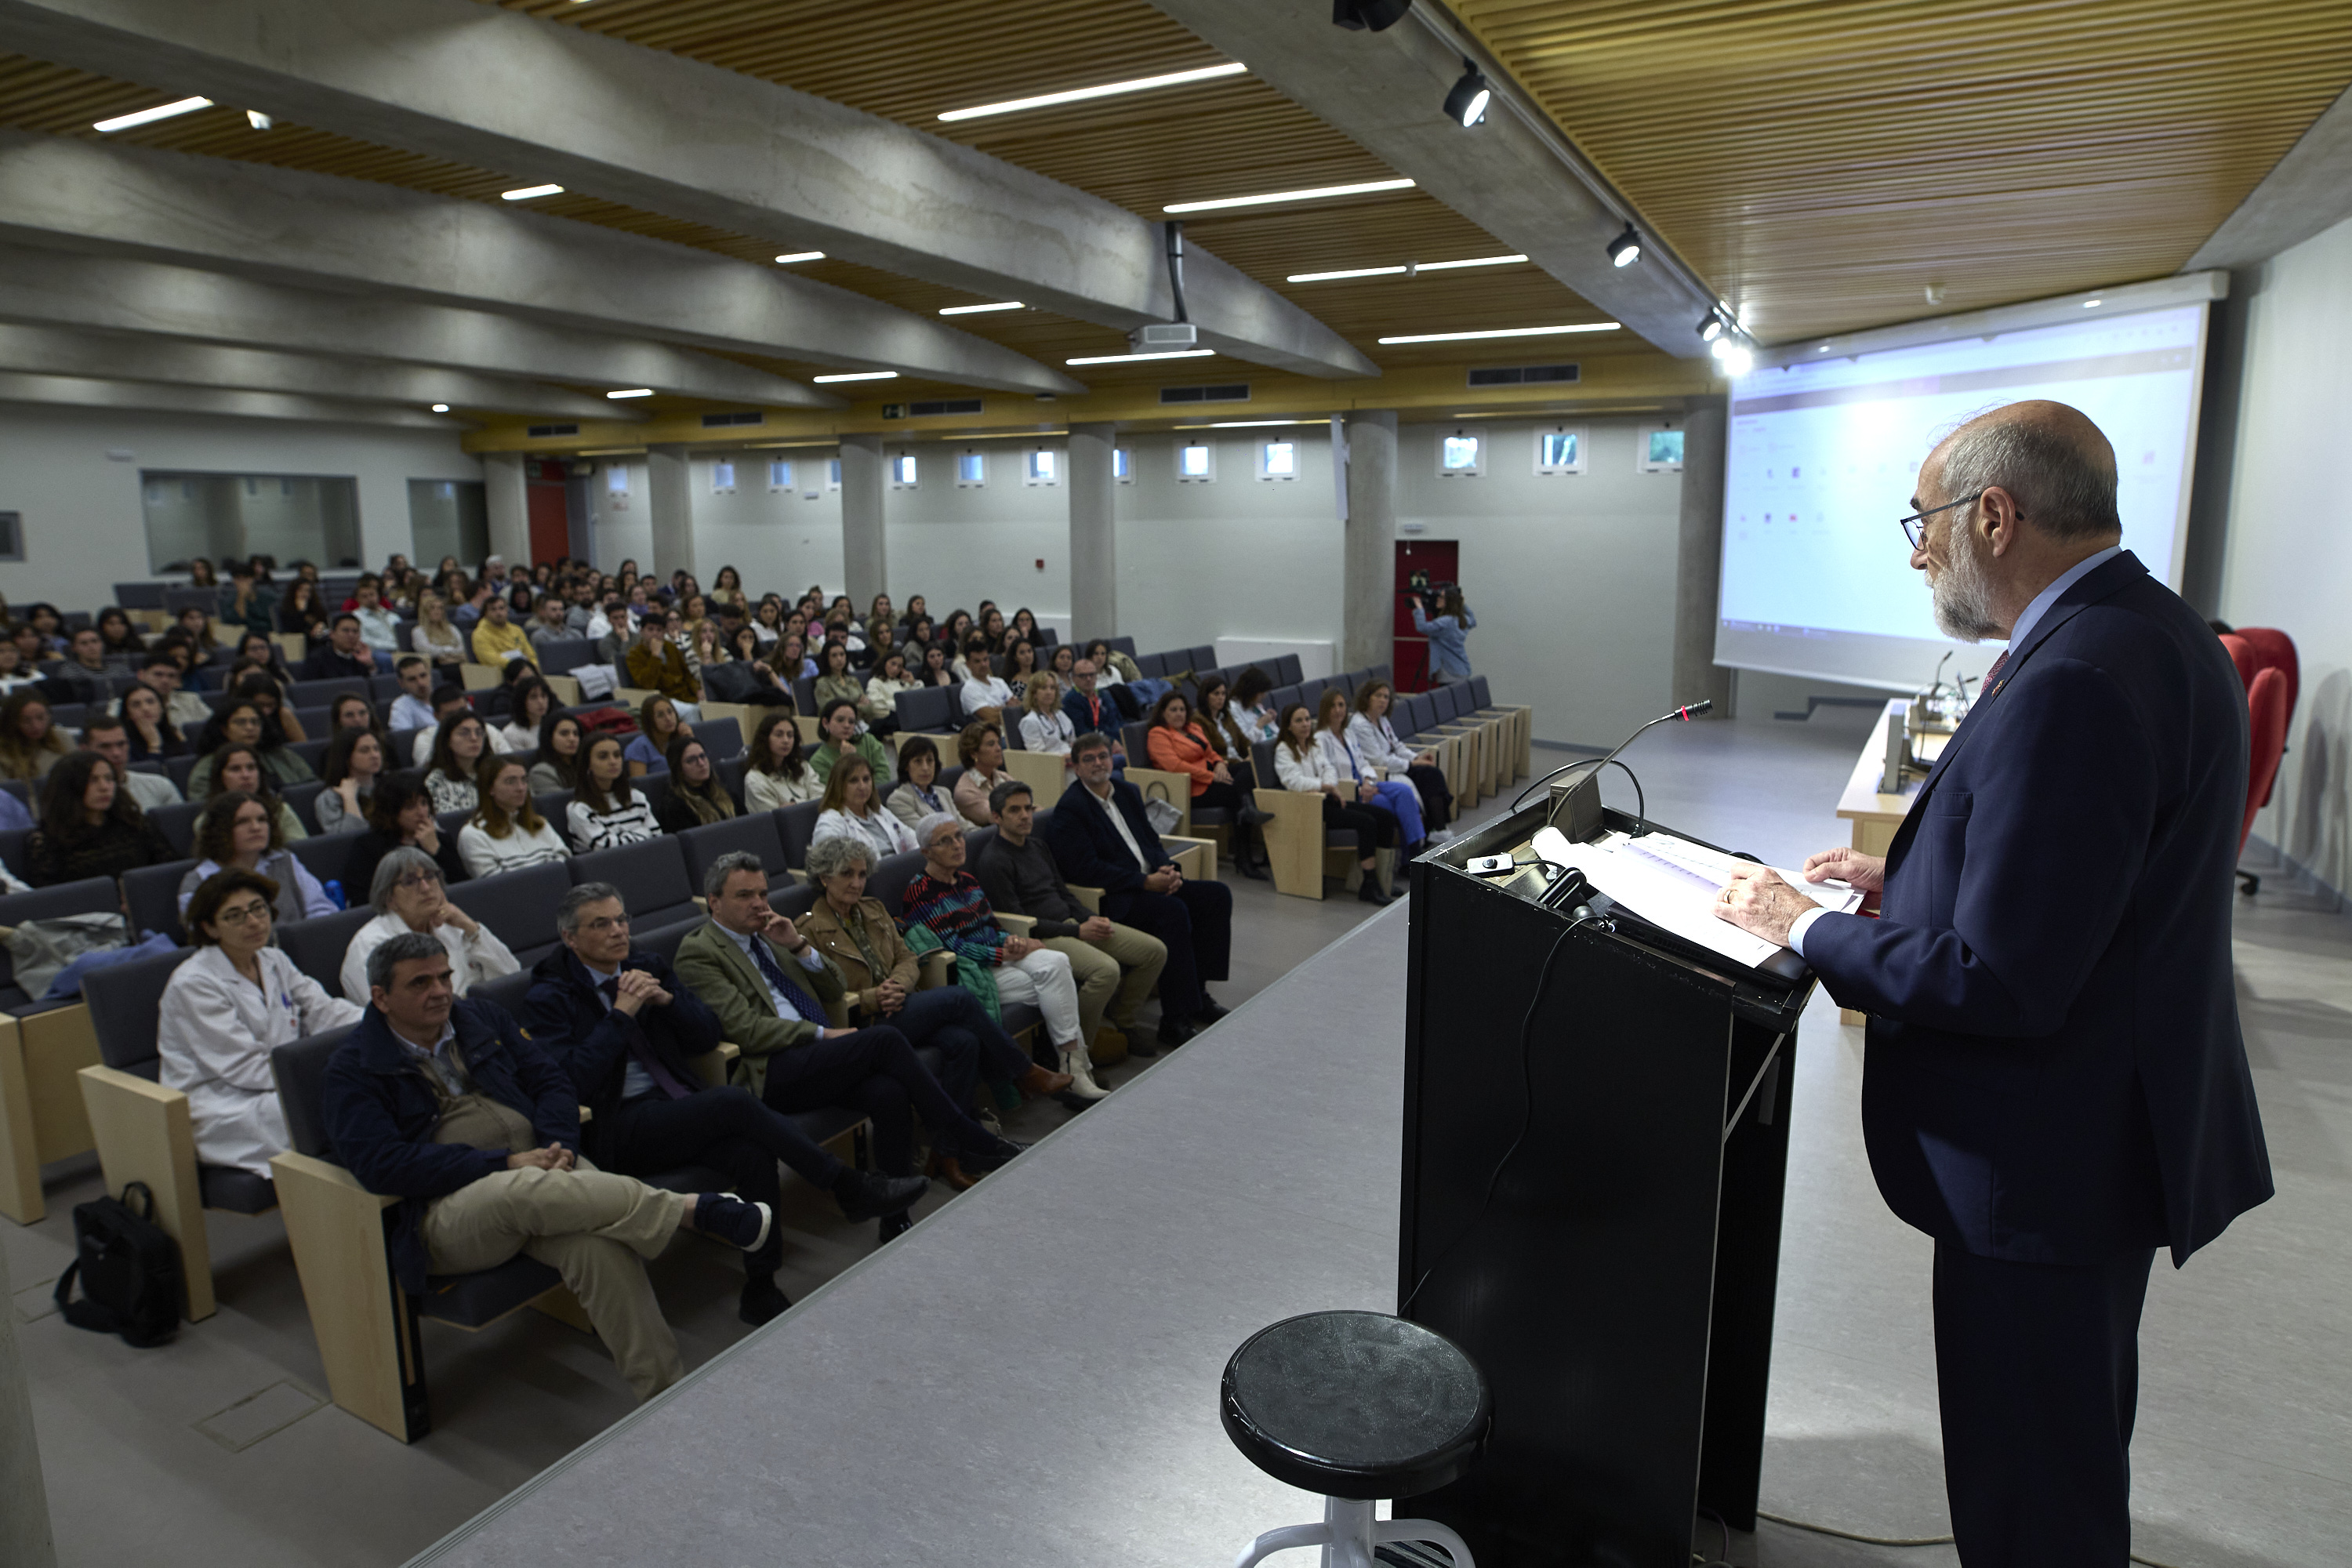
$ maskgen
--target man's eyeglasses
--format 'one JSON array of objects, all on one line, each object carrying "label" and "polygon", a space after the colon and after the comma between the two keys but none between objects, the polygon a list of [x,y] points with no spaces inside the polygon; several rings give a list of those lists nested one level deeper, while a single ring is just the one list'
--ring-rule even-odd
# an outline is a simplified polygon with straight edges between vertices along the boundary
[{"label": "man's eyeglasses", "polygon": [[625,930],[630,926],[629,917],[625,914],[610,917],[604,917],[583,921],[583,928],[588,931],[600,934],[617,929]]},{"label": "man's eyeglasses", "polygon": [[1923,547],[1927,531],[1926,520],[1933,515],[1959,507],[1969,505],[1980,498],[1983,492],[1979,491],[1967,497],[1902,518],[1898,522],[1912,549],[1916,551]]}]

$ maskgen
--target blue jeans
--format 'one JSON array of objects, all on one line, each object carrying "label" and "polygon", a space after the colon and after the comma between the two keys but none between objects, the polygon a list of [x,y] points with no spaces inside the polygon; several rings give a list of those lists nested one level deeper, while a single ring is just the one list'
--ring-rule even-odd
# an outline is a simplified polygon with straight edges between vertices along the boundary
[{"label": "blue jeans", "polygon": [[900,1011],[886,1020],[877,1017],[871,1021],[888,1023],[917,1047],[929,1046],[940,1051],[942,1059],[937,1073],[942,1088],[959,1107],[971,1106],[978,1079],[984,1076],[993,1082],[1018,1079],[1032,1065],[1028,1057],[996,1022],[977,997],[956,984],[912,993]]},{"label": "blue jeans", "polygon": [[1391,779],[1381,782],[1376,787],[1377,803],[1398,817],[1406,845],[1417,843],[1426,837],[1423,827],[1420,795],[1412,784],[1402,780]]}]

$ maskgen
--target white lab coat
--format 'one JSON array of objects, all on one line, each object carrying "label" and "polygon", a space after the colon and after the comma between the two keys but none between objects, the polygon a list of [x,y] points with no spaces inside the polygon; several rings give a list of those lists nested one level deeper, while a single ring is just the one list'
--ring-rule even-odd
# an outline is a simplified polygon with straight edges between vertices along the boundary
[{"label": "white lab coat", "polygon": [[1304,759],[1295,756],[1286,743],[1277,741],[1274,746],[1278,782],[1285,791],[1317,794],[1328,787],[1339,787],[1341,780],[1329,756],[1319,745],[1309,745]]},{"label": "white lab coat", "polygon": [[1405,773],[1413,763],[1414,751],[1398,739],[1389,720],[1384,717],[1376,723],[1362,712],[1350,716],[1346,728],[1348,739],[1363,760],[1399,775]]},{"label": "white lab coat", "polygon": [[[444,923],[432,931],[448,953],[454,992],[461,997],[485,981],[517,973],[520,965],[510,951],[487,926],[478,923],[473,934],[462,932],[453,924]],[[372,997],[367,974],[369,954],[383,942],[410,930],[399,915],[388,911],[362,926],[350,942],[339,977],[344,994],[352,1003],[364,1005]]]},{"label": "white lab coat", "polygon": [[264,985],[245,980],[219,947],[205,947],[178,966],[161,1001],[158,1034],[162,1083],[187,1095],[198,1160],[268,1176],[268,1158],[286,1150],[289,1139],[270,1063],[270,1048],[360,1020],[363,1009],[327,993],[277,947],[264,947],[257,955]]}]

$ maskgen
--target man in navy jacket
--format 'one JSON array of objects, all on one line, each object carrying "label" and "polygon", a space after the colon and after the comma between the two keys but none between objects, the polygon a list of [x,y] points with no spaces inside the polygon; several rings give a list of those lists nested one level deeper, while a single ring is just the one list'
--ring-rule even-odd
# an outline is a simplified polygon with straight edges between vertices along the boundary
[{"label": "man in navy jacket", "polygon": [[1937,1241],[1933,1302],[1948,1495],[1963,1563],[2120,1568],[2128,1561],[2128,1450],[2137,1388],[2137,1332],[2154,1248],[2168,1245],[2176,1265],[2272,1193],[2267,1155],[2235,1008],[2230,936],[2232,877],[2248,773],[2247,701],[2230,658],[2198,616],[2120,547],[2113,450],[2088,418],[2063,405],[2023,402],[1978,417],[1944,440],[1923,464],[1906,527],[1947,636],[2010,640],[1915,799],[1884,860],[1843,848],[1811,857],[1805,874],[1881,892],[1880,918],[1825,913],[1769,870],[1741,871],[1721,895],[1720,916],[1801,952],[1841,1005],[1869,1013],[1862,1115],[1874,1173],[1891,1208]]},{"label": "man in navy jacket", "polygon": [[1073,747],[1075,779],[1060,799],[1045,829],[1047,842],[1068,883],[1103,889],[1102,915],[1161,941],[1168,953],[1160,979],[1161,1018],[1157,1030],[1161,1045],[1176,1046],[1226,1015],[1206,990],[1206,983],[1228,976],[1231,939],[1232,894],[1223,882],[1187,880],[1166,853],[1135,786],[1112,777],[1112,755],[1107,737],[1097,731],[1080,734]]}]

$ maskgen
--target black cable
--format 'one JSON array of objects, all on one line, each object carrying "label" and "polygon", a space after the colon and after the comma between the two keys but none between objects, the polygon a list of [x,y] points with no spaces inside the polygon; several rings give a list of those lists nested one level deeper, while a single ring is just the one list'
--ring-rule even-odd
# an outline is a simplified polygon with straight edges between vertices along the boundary
[{"label": "black cable", "polygon": [[[1915,1548],[1955,1543],[1955,1538],[1950,1534],[1916,1538],[1881,1537],[1851,1531],[1775,1514],[1759,1510],[1758,1518],[1788,1527],[1860,1543],[1899,1548]],[[2173,1568],[2170,1564],[2133,1552],[2129,1560],[2147,1568]]]}]

